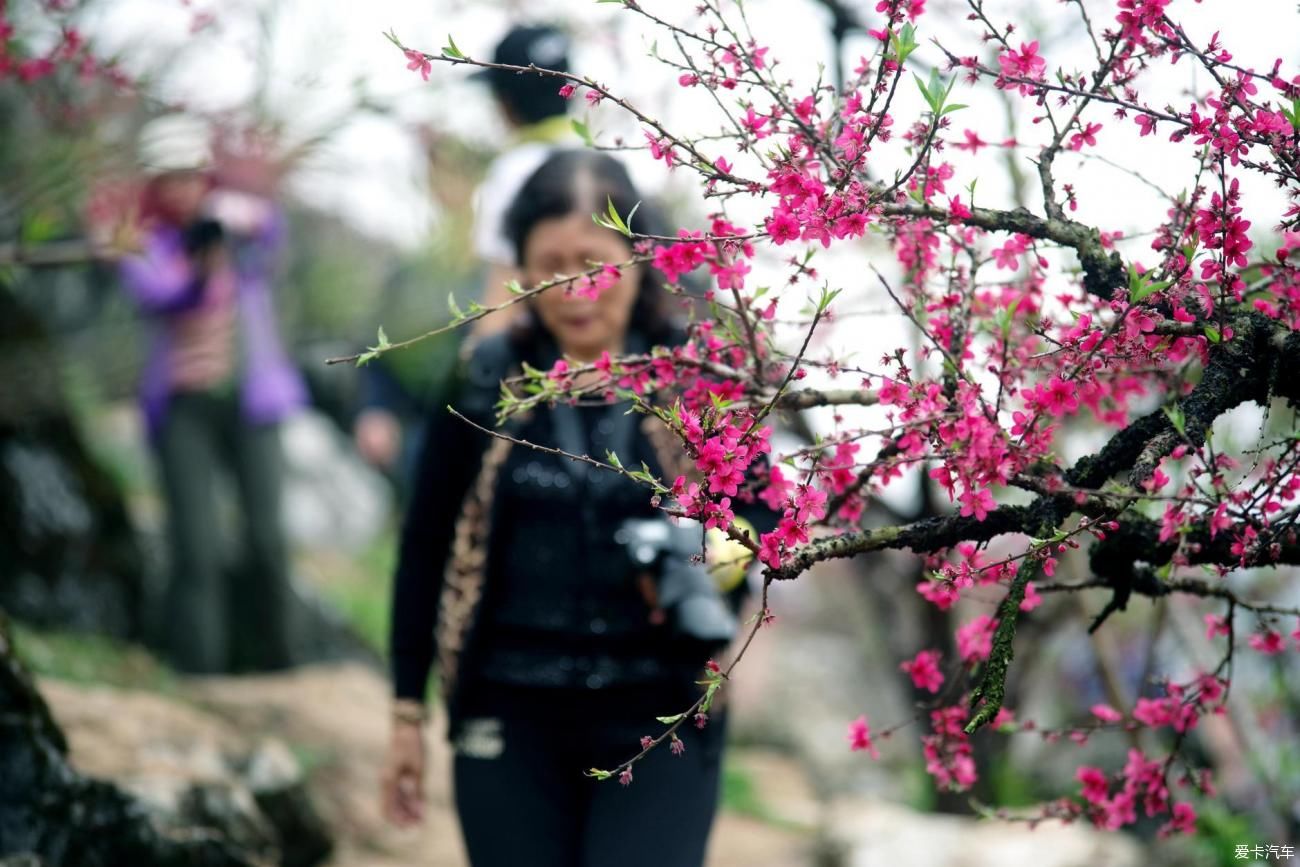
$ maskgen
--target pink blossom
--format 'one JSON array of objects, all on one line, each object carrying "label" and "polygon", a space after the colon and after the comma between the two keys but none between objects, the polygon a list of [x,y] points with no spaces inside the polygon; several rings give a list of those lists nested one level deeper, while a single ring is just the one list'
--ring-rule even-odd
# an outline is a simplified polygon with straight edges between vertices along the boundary
[{"label": "pink blossom", "polygon": [[1133,718],[1149,727],[1156,728],[1173,724],[1174,714],[1173,710],[1176,703],[1173,699],[1167,698],[1160,699],[1144,698],[1139,698],[1132,713]]},{"label": "pink blossom", "polygon": [[1275,655],[1281,653],[1285,648],[1281,634],[1271,629],[1264,629],[1263,631],[1254,633],[1249,637],[1248,642],[1251,648],[1264,655]]},{"label": "pink blossom", "polygon": [[790,241],[798,240],[800,232],[800,226],[798,220],[788,210],[779,208],[766,220],[765,227],[774,244],[778,246]]},{"label": "pink blossom", "polygon": [[1081,131],[1072,135],[1070,141],[1070,148],[1076,151],[1081,150],[1084,145],[1096,146],[1096,141],[1095,134],[1102,129],[1103,125],[1099,123],[1095,124],[1088,122]]},{"label": "pink blossom", "polygon": [[1122,721],[1123,717],[1121,713],[1109,705],[1103,703],[1099,703],[1092,706],[1091,713],[1100,720],[1107,723],[1114,723]]},{"label": "pink blossom", "polygon": [[1019,610],[1026,613],[1032,611],[1042,604],[1043,600],[1037,589],[1032,581],[1026,583],[1023,597],[1019,606]]},{"label": "pink blossom", "polygon": [[762,116],[756,114],[752,106],[747,109],[746,115],[741,120],[741,125],[758,139],[764,138],[771,134],[770,132],[763,129],[768,122],[769,118]]},{"label": "pink blossom", "polygon": [[951,581],[936,580],[938,581],[924,581],[917,585],[917,592],[941,610],[948,610],[956,602],[960,595],[958,590]]},{"label": "pink blossom", "polygon": [[576,90],[576,85],[572,83],[567,83],[559,88],[558,92],[561,97],[567,100],[573,96]]},{"label": "pink blossom", "polygon": [[850,723],[848,729],[848,737],[851,751],[866,751],[875,759],[879,759],[879,753],[872,740],[870,728],[866,716],[863,715]]},{"label": "pink blossom", "polygon": [[901,670],[910,676],[915,686],[919,689],[925,689],[932,693],[937,693],[944,682],[944,676],[938,667],[939,652],[935,650],[924,650],[919,652],[913,660],[903,662],[900,666]]},{"label": "pink blossom", "polygon": [[1167,837],[1174,833],[1182,833],[1186,835],[1193,835],[1196,829],[1197,815],[1193,806],[1185,802],[1179,802],[1174,805],[1171,812],[1172,818],[1158,830],[1157,836],[1161,838]]},{"label": "pink blossom", "polygon": [[1105,802],[1109,793],[1108,789],[1109,783],[1107,776],[1098,768],[1087,766],[1081,766],[1076,771],[1076,778],[1082,785],[1082,794],[1085,800],[1095,805],[1099,805]]},{"label": "pink blossom", "polygon": [[423,80],[428,82],[431,72],[431,61],[423,53],[408,49],[404,52],[408,63],[406,68],[413,71],[418,70]]},{"label": "pink blossom", "polygon": [[970,129],[965,129],[963,134],[966,140],[955,145],[960,150],[967,150],[972,154],[976,154],[980,148],[988,146],[988,142],[984,141],[976,132]]},{"label": "pink blossom", "polygon": [[1227,620],[1222,616],[1211,614],[1203,615],[1206,626],[1206,634],[1207,640],[1212,640],[1219,635],[1226,636],[1230,634],[1230,630]]},{"label": "pink blossom", "polygon": [[961,504],[960,514],[964,517],[974,515],[977,521],[984,521],[988,513],[996,509],[996,504],[989,489],[985,488],[977,492],[968,490],[959,497]]},{"label": "pink blossom", "polygon": [[964,663],[980,662],[988,658],[991,651],[992,639],[998,622],[990,615],[980,615],[957,628],[956,637],[959,654]]},{"label": "pink blossom", "polygon": [[[1038,40],[1028,43],[1022,43],[1019,51],[1008,49],[998,56],[1003,77],[1042,81],[1046,65],[1045,59],[1038,55]],[[1017,89],[1021,95],[1029,95],[1034,88],[1028,83],[1015,82],[999,84],[1002,89]]]}]

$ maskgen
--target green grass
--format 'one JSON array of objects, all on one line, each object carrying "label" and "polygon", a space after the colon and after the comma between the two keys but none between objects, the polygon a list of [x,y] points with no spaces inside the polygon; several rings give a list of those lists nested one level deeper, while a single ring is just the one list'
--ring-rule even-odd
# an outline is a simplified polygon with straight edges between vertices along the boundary
[{"label": "green grass", "polygon": [[18,656],[35,675],[84,684],[148,690],[163,693],[176,693],[177,679],[174,673],[141,647],[105,637],[70,632],[41,630],[15,623],[12,627],[14,645]]},{"label": "green grass", "polygon": [[395,563],[396,549],[395,533],[389,529],[357,555],[342,555],[335,553],[306,553],[302,555],[311,565],[308,571],[313,579],[313,585],[329,604],[337,610],[360,637],[379,653],[386,654],[390,615],[392,575]]}]

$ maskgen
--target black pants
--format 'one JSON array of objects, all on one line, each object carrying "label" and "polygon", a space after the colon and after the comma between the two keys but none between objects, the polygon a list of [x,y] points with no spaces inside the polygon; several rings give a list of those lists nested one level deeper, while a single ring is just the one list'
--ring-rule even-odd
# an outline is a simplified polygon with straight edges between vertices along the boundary
[{"label": "black pants", "polygon": [[595,767],[609,770],[639,751],[639,737],[663,730],[651,717],[639,717],[637,722],[608,722],[594,717],[588,722],[564,724],[538,717],[480,717],[467,719],[455,743],[454,776],[455,800],[471,865],[483,867],[701,867],[720,792],[721,757],[725,736],[725,716],[718,714],[702,732],[687,724],[678,730],[687,749],[681,756],[673,755],[665,742],[633,767],[634,781],[625,787],[614,779],[599,781],[584,776],[583,771]]},{"label": "black pants", "polygon": [[[168,532],[172,571],[165,598],[166,639],[172,663],[180,670],[196,673],[220,673],[235,670],[281,668],[291,663],[287,616],[289,596],[288,552],[279,516],[282,468],[277,427],[249,425],[242,417],[237,396],[233,393],[191,392],[173,395],[156,445],[168,513]],[[218,526],[217,477],[225,472],[234,477],[243,527],[238,568],[229,572],[224,568]]]}]

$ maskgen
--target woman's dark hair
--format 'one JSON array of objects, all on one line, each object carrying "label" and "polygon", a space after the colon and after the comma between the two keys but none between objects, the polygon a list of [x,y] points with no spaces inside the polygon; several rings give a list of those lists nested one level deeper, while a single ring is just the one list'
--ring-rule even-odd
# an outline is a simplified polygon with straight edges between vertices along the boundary
[{"label": "woman's dark hair", "polygon": [[[622,163],[608,155],[588,150],[560,150],[551,155],[525,182],[504,218],[505,233],[514,248],[516,262],[522,263],[527,238],[538,222],[577,214],[605,213],[609,201],[623,218],[637,208],[632,229],[638,233],[664,235],[665,229],[656,207],[642,200]],[[670,297],[663,287],[663,275],[647,263],[641,266],[641,278],[629,328],[654,342],[667,342],[676,331],[669,307]],[[530,327],[535,330],[539,327],[534,320]]]}]

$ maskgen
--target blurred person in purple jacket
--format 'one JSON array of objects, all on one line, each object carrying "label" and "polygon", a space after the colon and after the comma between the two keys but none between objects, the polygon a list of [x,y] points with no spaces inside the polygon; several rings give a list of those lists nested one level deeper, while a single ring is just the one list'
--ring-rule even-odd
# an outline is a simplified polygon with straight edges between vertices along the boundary
[{"label": "blurred person in purple jacket", "polygon": [[[173,662],[180,670],[198,673],[281,668],[290,664],[288,550],[280,519],[282,465],[277,423],[306,402],[306,388],[280,341],[272,299],[273,270],[284,236],[284,215],[266,195],[223,186],[208,166],[208,132],[191,119],[174,116],[155,121],[144,133],[145,160],[156,172],[145,185],[140,212],[142,230],[137,251],[122,258],[119,269],[125,286],[153,327],[153,344],[142,377],[140,397],[150,440],[158,458],[167,508],[171,575],[165,598],[166,643]],[[234,478],[243,525],[240,567],[226,576],[218,527],[217,476],[227,472]]]}]

